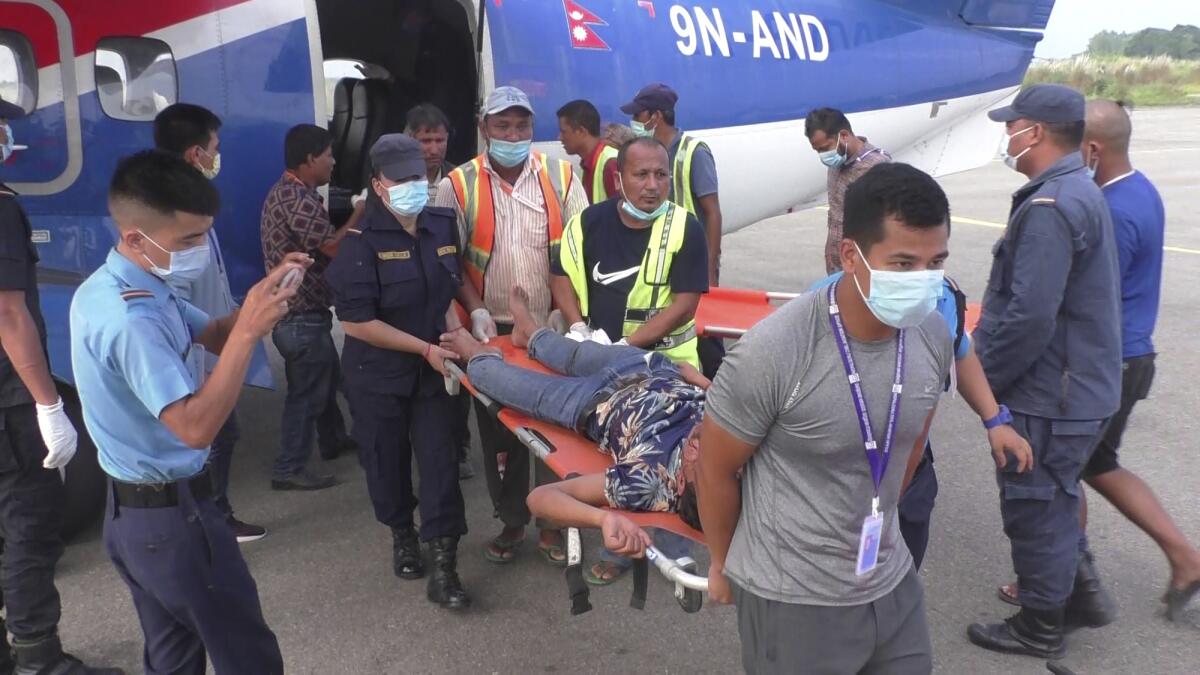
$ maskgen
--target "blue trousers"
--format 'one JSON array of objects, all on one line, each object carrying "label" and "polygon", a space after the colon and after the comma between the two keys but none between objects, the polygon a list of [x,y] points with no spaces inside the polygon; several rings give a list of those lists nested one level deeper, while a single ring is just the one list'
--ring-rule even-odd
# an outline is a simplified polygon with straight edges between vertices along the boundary
[{"label": "blue trousers", "polygon": [[273,332],[272,339],[284,360],[287,385],[281,428],[281,449],[272,471],[273,479],[288,479],[304,469],[312,451],[315,430],[317,441],[325,448],[339,448],[346,437],[345,426],[336,399],[340,378],[340,362],[331,333],[332,327],[330,311],[292,314],[278,323]]},{"label": "blue trousers", "polygon": [[1001,510],[1005,533],[1010,539],[1013,564],[1017,576],[1021,604],[1032,609],[1047,610],[1064,607],[1073,588],[1079,555],[1087,550],[1087,542],[1079,522],[1081,473],[1100,438],[1103,420],[1078,421],[1050,419],[1014,413],[1014,428],[1032,445],[1035,469],[1026,473],[1017,473],[1014,461],[997,473],[1001,496]]},{"label": "blue trousers", "polygon": [[501,404],[541,420],[576,429],[582,415],[601,398],[612,392],[627,378],[655,373],[678,377],[680,372],[671,361],[662,355],[627,346],[605,346],[590,342],[578,343],[563,337],[547,329],[541,329],[532,336],[527,352],[532,359],[563,376],[543,374],[507,364],[497,354],[481,354],[469,361],[467,373],[473,385],[480,391]]},{"label": "blue trousers", "polygon": [[[400,396],[356,391],[352,386],[348,392],[354,421],[353,435],[360,448],[360,462],[366,474],[368,490],[377,521],[392,528],[414,527],[413,511],[420,505],[420,537],[423,542],[438,537],[461,536],[467,532],[464,503],[459,483],[458,441],[455,425],[461,423],[456,399],[441,391],[429,396]],[[412,461],[415,454],[419,473],[420,500],[413,494]]]},{"label": "blue trousers", "polygon": [[184,483],[179,486],[180,504],[162,508],[129,508],[117,505],[110,485],[104,528],[104,543],[110,559],[129,588],[144,634],[144,671],[149,674],[205,675],[207,652],[216,673],[249,673],[272,675],[284,672],[277,639],[265,622],[254,582],[224,515],[211,498],[196,500]]},{"label": "blue trousers", "polygon": [[929,539],[931,516],[938,491],[938,485],[930,446],[927,443],[924,455],[898,505],[898,517],[901,533],[913,559],[915,568],[919,570],[923,562]]},{"label": "blue trousers", "polygon": [[209,461],[209,466],[213,481],[214,499],[219,509],[227,515],[232,515],[233,510],[227,496],[231,468],[233,451],[240,437],[240,430],[236,410],[233,410],[219,431],[210,448]]}]

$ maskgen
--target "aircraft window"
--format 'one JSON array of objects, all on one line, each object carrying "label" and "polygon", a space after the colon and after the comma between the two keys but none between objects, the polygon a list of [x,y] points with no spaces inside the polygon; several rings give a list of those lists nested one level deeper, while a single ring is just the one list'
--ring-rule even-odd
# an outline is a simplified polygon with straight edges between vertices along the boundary
[{"label": "aircraft window", "polygon": [[37,90],[37,69],[30,43],[22,34],[10,30],[0,30],[0,99],[19,106],[27,113],[31,112],[36,108]]},{"label": "aircraft window", "polygon": [[95,51],[95,74],[96,88],[103,112],[116,119],[131,121],[152,121],[160,111],[178,100],[178,83],[175,61],[168,45],[160,40],[137,37],[101,38]]}]

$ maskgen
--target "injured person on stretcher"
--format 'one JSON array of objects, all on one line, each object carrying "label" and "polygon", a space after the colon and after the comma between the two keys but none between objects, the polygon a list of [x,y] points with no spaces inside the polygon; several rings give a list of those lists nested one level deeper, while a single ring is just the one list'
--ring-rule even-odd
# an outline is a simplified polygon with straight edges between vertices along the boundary
[{"label": "injured person on stretcher", "polygon": [[585,475],[538,487],[527,497],[531,513],[566,526],[599,528],[606,548],[623,555],[639,558],[651,543],[651,537],[631,520],[612,510],[676,512],[689,527],[700,529],[693,478],[708,379],[691,365],[675,363],[663,355],[628,346],[572,341],[535,322],[527,307],[528,296],[519,286],[511,290],[510,307],[514,315],[513,346],[527,349],[529,357],[559,375],[537,372],[505,363],[499,350],[478,342],[463,329],[442,335],[442,347],[460,356],[467,362],[466,374],[474,388],[507,408],[574,430],[598,444],[616,462],[602,474]]}]

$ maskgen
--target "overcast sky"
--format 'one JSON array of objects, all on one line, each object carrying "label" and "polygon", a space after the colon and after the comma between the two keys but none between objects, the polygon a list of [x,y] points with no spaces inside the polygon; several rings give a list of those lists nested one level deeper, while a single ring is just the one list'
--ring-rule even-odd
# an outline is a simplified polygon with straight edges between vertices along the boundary
[{"label": "overcast sky", "polygon": [[1056,0],[1044,38],[1036,50],[1036,55],[1045,58],[1060,58],[1084,51],[1088,41],[1094,34],[1103,30],[1114,30],[1120,32],[1133,32],[1147,27],[1172,28],[1177,24],[1200,25],[1200,0],[1142,0],[1134,2],[1127,0]]}]

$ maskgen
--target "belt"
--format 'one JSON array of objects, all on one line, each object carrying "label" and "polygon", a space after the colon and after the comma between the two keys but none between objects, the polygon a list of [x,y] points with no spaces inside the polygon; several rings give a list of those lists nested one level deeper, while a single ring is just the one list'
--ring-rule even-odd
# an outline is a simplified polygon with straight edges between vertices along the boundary
[{"label": "belt", "polygon": [[178,506],[179,500],[180,485],[185,484],[195,500],[199,501],[210,497],[213,492],[211,476],[207,469],[197,475],[179,481],[162,483],[129,483],[113,479],[113,493],[117,505],[126,508],[164,508]]}]

